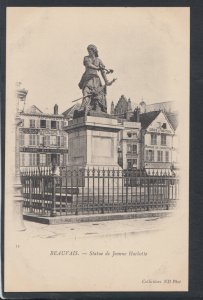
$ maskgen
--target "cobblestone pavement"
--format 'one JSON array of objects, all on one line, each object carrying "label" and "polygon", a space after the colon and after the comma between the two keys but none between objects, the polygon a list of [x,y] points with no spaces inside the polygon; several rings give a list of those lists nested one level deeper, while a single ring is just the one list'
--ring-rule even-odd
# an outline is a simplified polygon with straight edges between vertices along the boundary
[{"label": "cobblestone pavement", "polygon": [[26,231],[19,233],[25,237],[47,239],[67,238],[70,239],[91,238],[95,238],[118,237],[124,237],[125,235],[132,236],[138,233],[165,229],[164,228],[165,221],[170,217],[160,218],[156,217],[152,218],[130,219],[124,220],[104,221],[100,222],[87,222],[71,224],[47,225],[28,221],[24,221]]}]

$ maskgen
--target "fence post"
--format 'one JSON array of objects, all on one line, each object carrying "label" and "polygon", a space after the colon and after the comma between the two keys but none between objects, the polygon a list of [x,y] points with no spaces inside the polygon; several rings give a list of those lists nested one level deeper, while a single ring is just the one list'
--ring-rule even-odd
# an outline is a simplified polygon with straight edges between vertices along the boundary
[{"label": "fence post", "polygon": [[41,187],[42,201],[42,214],[46,213],[45,212],[45,201],[44,197],[45,199],[44,185],[44,178],[42,174],[41,177],[42,175],[40,183]]},{"label": "fence post", "polygon": [[[77,169],[76,174],[77,175],[76,178],[76,186],[78,190],[79,187],[79,169]],[[78,194],[77,192],[76,199],[76,206],[75,215],[78,215]]]},{"label": "fence post", "polygon": [[30,213],[34,212],[33,211],[33,207],[32,192],[32,178],[33,177],[29,176],[29,199]]},{"label": "fence post", "polygon": [[148,173],[149,176],[146,176],[147,182],[147,196],[148,202],[147,211],[151,210],[150,209],[150,177],[151,175],[149,170],[149,175]]},{"label": "fence post", "polygon": [[52,204],[51,213],[51,217],[57,216],[56,215],[56,177],[58,177],[54,174],[52,174]]},{"label": "fence post", "polygon": [[105,171],[103,167],[102,173],[103,177],[102,178],[102,204],[101,213],[104,214],[104,198],[105,186],[104,188],[105,180]]},{"label": "fence post", "polygon": [[126,201],[125,210],[123,211],[127,212],[128,210],[128,190],[129,176],[129,172],[127,169],[126,174]]}]

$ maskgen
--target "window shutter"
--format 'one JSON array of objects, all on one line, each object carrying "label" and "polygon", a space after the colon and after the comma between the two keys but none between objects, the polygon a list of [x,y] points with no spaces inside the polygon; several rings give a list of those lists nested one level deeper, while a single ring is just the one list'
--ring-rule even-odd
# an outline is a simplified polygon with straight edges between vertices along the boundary
[{"label": "window shutter", "polygon": [[40,128],[40,119],[37,119],[36,122],[36,128]]},{"label": "window shutter", "polygon": [[40,155],[41,154],[37,153],[37,164],[39,167],[40,163]]},{"label": "window shutter", "polygon": [[32,155],[33,154],[29,153],[29,165],[32,166]]},{"label": "window shutter", "polygon": [[57,165],[60,165],[60,154],[57,154]]},{"label": "window shutter", "polygon": [[51,120],[46,120],[46,128],[51,129]]},{"label": "window shutter", "polygon": [[51,165],[51,154],[48,153],[46,157],[46,162],[47,166]]},{"label": "window shutter", "polygon": [[60,136],[57,136],[57,146],[60,147]]},{"label": "window shutter", "polygon": [[67,148],[67,139],[65,135],[63,138],[64,147]]},{"label": "window shutter", "polygon": [[46,146],[50,146],[50,135],[46,135],[48,136],[45,136],[45,142],[46,140],[45,144]]},{"label": "window shutter", "polygon": [[146,161],[148,161],[149,160],[148,155],[148,150],[146,150]]}]

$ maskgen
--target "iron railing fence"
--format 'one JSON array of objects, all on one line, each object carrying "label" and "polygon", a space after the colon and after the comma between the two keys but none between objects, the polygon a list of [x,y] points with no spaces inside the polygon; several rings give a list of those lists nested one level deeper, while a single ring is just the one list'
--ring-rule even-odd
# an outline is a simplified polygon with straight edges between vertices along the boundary
[{"label": "iron railing fence", "polygon": [[179,197],[179,177],[167,170],[151,170],[147,172],[143,171],[114,169],[101,169],[97,168],[76,170],[71,170],[65,168],[61,170],[60,175],[52,174],[51,170],[43,169],[38,170],[21,172],[23,188],[24,204],[24,213],[29,213],[44,216],[51,216],[68,215],[105,213],[153,210],[169,209],[174,207]]}]

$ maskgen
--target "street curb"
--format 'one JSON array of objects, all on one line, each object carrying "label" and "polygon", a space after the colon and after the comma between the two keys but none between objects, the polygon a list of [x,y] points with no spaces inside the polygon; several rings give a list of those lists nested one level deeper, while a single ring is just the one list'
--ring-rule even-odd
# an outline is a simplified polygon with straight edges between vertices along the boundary
[{"label": "street curb", "polygon": [[174,212],[171,210],[164,210],[160,211],[150,211],[134,212],[116,213],[110,214],[112,213],[105,214],[83,215],[77,215],[51,217],[47,217],[39,216],[31,214],[24,214],[23,216],[24,220],[35,222],[39,223],[52,225],[61,224],[75,223],[86,222],[93,222],[118,220],[133,219],[141,218],[164,217],[171,215]]}]

